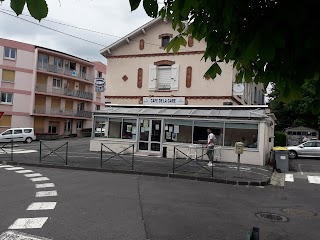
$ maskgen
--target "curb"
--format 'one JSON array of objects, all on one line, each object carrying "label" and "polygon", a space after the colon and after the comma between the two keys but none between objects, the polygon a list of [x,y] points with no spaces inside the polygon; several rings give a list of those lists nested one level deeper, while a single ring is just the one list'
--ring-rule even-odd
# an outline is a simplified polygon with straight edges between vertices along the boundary
[{"label": "curb", "polygon": [[230,185],[253,186],[265,186],[270,185],[270,178],[265,181],[239,181],[226,179],[222,179],[206,177],[191,176],[178,174],[174,173],[165,173],[147,172],[131,170],[124,170],[108,169],[96,168],[80,167],[61,165],[55,165],[35,163],[23,163],[7,161],[6,164],[26,166],[41,167],[61,169],[77,170],[101,172],[116,173],[132,175],[141,175],[148,176],[165,177],[179,179],[192,180],[197,181],[210,182],[226,184]]}]

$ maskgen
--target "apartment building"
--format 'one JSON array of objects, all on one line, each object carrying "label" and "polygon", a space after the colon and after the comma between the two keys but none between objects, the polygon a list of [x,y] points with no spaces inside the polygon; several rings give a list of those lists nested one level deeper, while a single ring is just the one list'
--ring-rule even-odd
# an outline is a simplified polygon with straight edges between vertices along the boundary
[{"label": "apartment building", "polygon": [[0,131],[4,130],[11,127],[34,127],[37,133],[44,133],[64,135],[77,134],[84,128],[91,128],[91,119],[92,111],[99,110],[101,106],[104,106],[104,100],[103,93],[99,93],[95,92],[94,82],[96,78],[105,78],[106,72],[106,66],[99,62],[92,62],[61,52],[42,47],[32,45],[6,39],[0,39],[0,89],[1,95],[0,110],[4,111],[4,115],[0,120]]}]

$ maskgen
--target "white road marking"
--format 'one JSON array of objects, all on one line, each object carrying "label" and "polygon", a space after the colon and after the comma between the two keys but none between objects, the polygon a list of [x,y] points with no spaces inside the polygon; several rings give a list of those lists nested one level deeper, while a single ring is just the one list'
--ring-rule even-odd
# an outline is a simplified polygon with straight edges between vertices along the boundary
[{"label": "white road marking", "polygon": [[38,173],[34,173],[30,174],[26,174],[23,176],[28,177],[39,177],[44,176],[42,174]]},{"label": "white road marking", "polygon": [[54,183],[45,183],[43,184],[36,184],[35,187],[38,188],[46,188],[55,187]]},{"label": "white road marking", "polygon": [[301,175],[303,175],[303,172],[302,172],[300,164],[298,164],[298,165]]},{"label": "white road marking", "polygon": [[14,166],[8,165],[1,165],[0,168],[9,168]]},{"label": "white road marking", "polygon": [[46,238],[40,237],[39,237],[32,235],[20,232],[14,231],[6,231],[0,235],[0,240],[33,240],[51,240]]},{"label": "white road marking", "polygon": [[48,217],[39,217],[37,218],[20,218],[15,221],[9,228],[10,229],[37,229],[42,228],[42,227],[45,223],[47,221]]},{"label": "white road marking", "polygon": [[21,167],[12,167],[8,168],[4,168],[7,170],[13,171],[16,170],[22,170],[25,168]]},{"label": "white road marking", "polygon": [[[14,149],[12,152],[13,154],[28,153],[34,153],[39,151],[36,150],[32,150],[18,149]],[[6,151],[2,151],[1,150],[0,155],[3,154],[9,154],[11,153],[11,150],[4,150]]]},{"label": "white road marking", "polygon": [[42,191],[36,192],[35,198],[36,197],[47,197],[56,196],[58,195],[56,190],[52,191]]},{"label": "white road marking", "polygon": [[294,182],[294,179],[293,174],[285,174],[285,181],[288,182]]},{"label": "white road marking", "polygon": [[35,202],[31,204],[30,204],[27,209],[28,210],[51,210],[55,208],[57,203],[58,202]]},{"label": "white road marking", "polygon": [[30,180],[34,182],[44,181],[51,180],[49,178],[45,177],[40,177],[36,178],[31,178]]},{"label": "white road marking", "polygon": [[308,176],[308,179],[309,183],[318,184],[320,184],[320,176]]},{"label": "white road marking", "polygon": [[20,171],[16,171],[16,173],[23,173],[21,174],[27,173],[31,173],[35,171],[29,170],[18,170]]}]

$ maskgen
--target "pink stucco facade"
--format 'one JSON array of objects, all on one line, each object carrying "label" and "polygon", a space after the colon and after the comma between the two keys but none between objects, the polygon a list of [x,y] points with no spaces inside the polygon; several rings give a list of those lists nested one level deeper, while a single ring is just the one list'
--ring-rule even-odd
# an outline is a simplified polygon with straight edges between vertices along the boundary
[{"label": "pink stucco facade", "polygon": [[95,93],[94,79],[99,76],[105,79],[106,71],[106,66],[99,62],[90,62],[80,58],[64,53],[20,42],[0,38],[0,91],[1,95],[0,110],[4,112],[4,116],[0,121],[0,132],[11,127],[34,127],[37,133],[50,133],[62,135],[77,134],[84,128],[91,128],[91,112],[104,105],[104,93]]}]

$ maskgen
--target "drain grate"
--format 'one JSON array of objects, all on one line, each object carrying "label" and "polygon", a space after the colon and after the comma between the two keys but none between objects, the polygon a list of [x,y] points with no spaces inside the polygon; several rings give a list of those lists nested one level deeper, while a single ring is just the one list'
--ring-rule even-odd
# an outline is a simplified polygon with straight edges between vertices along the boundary
[{"label": "drain grate", "polygon": [[281,210],[285,213],[292,215],[298,216],[302,216],[307,217],[316,216],[316,213],[312,212],[308,210],[295,208],[289,208]]},{"label": "drain grate", "polygon": [[287,217],[279,215],[279,214],[264,212],[260,213],[258,213],[255,215],[259,218],[270,221],[275,222],[286,222],[290,220]]}]

